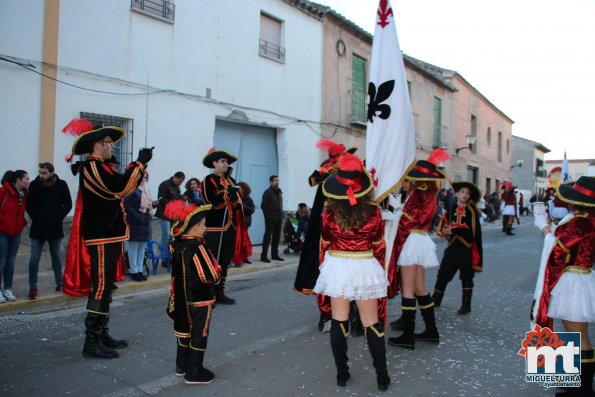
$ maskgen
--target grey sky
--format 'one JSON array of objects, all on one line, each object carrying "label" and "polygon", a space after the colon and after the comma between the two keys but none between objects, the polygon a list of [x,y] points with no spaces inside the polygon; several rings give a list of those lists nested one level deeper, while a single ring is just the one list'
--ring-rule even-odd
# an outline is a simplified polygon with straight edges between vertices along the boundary
[{"label": "grey sky", "polygon": [[[513,134],[542,143],[552,151],[545,159],[562,158],[565,147],[569,159],[595,158],[595,1],[591,0],[496,0],[391,0],[397,24],[397,32],[402,50],[409,55],[444,68],[456,70],[501,110],[515,121]],[[317,2],[331,7],[369,32],[373,33],[378,0],[318,0]]]}]

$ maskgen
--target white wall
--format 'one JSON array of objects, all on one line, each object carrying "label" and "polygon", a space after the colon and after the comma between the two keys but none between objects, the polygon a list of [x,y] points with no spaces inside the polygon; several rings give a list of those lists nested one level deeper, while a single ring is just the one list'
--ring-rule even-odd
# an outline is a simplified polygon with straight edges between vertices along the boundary
[{"label": "white wall", "polygon": [[[2,124],[0,135],[0,176],[7,169],[24,169],[33,175],[37,175],[37,168],[39,153],[40,107],[41,77],[17,65],[0,60],[0,117]],[[41,59],[43,39],[43,18],[44,10],[42,1],[28,2],[31,6],[20,0],[1,0],[0,5],[0,56],[9,56],[30,59]],[[42,71],[38,66],[37,71]]]},{"label": "white wall", "polygon": [[[124,93],[142,93],[149,77],[151,89],[172,91],[149,95],[148,108],[146,95],[125,96],[96,93],[58,84],[54,162],[59,175],[68,181],[74,196],[77,182],[62,159],[70,150],[74,138],[61,134],[61,128],[82,111],[134,119],[134,154],[145,145],[145,130],[148,146],[156,146],[154,160],[150,163],[151,187],[155,195],[158,183],[179,170],[202,179],[209,172],[201,164],[203,157],[212,145],[216,117],[227,117],[234,110],[241,110],[254,122],[278,129],[279,175],[284,182],[285,208],[294,209],[299,201],[311,202],[315,193],[307,184],[307,176],[319,165],[320,153],[314,147],[320,128],[322,71],[322,23],[281,0],[243,0],[210,1],[177,0],[175,23],[171,24],[131,11],[129,1],[113,0],[93,1],[61,0],[58,79],[96,90]],[[12,153],[26,140],[27,159],[16,155],[0,159],[1,166],[19,159],[36,168],[38,152],[40,79],[26,71],[24,80],[18,68],[0,63],[0,84],[18,80],[11,92],[13,99],[2,96],[0,114],[8,129],[19,128],[26,131],[18,139],[9,139]],[[4,39],[0,40],[0,53],[40,61],[43,36],[43,2],[8,0],[0,5],[0,31]],[[280,63],[258,55],[261,9],[284,21],[286,60]],[[27,12],[27,24],[17,23],[3,11],[7,8],[8,13]],[[207,88],[211,88],[211,100],[205,98]],[[310,127],[300,120],[311,120]]]}]

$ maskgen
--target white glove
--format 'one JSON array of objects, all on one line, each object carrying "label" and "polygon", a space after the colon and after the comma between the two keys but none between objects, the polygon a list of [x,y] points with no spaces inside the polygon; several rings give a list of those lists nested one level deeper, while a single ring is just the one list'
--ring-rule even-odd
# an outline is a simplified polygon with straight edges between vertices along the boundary
[{"label": "white glove", "polygon": [[548,226],[547,217],[546,215],[535,215],[534,218],[534,224],[539,230],[543,230],[544,227]]}]

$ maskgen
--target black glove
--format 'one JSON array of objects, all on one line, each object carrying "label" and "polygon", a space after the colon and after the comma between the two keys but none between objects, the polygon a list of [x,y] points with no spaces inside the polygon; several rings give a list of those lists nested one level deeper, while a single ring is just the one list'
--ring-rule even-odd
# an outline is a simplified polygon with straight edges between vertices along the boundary
[{"label": "black glove", "polygon": [[84,163],[83,161],[77,161],[76,163],[72,164],[71,164],[70,168],[73,175],[76,176],[79,172],[82,167],[83,167]]},{"label": "black glove", "polygon": [[146,166],[148,162],[152,159],[154,146],[153,148],[146,148],[140,149],[137,161],[142,163],[145,167]]},{"label": "black glove", "polygon": [[239,186],[235,185],[229,185],[228,188],[230,198],[235,201],[239,196]]}]

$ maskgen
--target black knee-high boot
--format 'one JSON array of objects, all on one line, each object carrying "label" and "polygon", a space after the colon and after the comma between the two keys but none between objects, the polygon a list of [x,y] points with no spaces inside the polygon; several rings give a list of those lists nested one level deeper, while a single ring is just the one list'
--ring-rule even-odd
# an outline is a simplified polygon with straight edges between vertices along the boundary
[{"label": "black knee-high boot", "polygon": [[350,377],[349,368],[347,364],[348,360],[347,352],[348,348],[347,341],[347,337],[349,334],[349,320],[345,321],[339,321],[331,318],[331,323],[330,336],[332,352],[337,370],[337,374],[336,377],[338,386],[345,387],[347,381]]},{"label": "black knee-high boot", "polygon": [[419,306],[425,325],[425,331],[421,333],[415,334],[415,340],[422,341],[437,344],[439,343],[439,334],[436,326],[434,308],[434,304],[431,296],[428,294],[424,296],[418,296],[417,299]]},{"label": "black knee-high boot", "polygon": [[109,324],[109,316],[101,316],[101,332],[100,337],[101,341],[105,347],[112,349],[120,349],[124,348],[128,346],[128,342],[125,340],[114,339],[109,333],[108,322]]},{"label": "black knee-high boot", "polygon": [[432,298],[435,307],[439,307],[441,304],[444,294],[446,288],[448,284],[448,281],[443,279],[444,278],[440,278],[440,271],[439,274],[435,284],[434,291]]},{"label": "black knee-high boot", "polygon": [[373,361],[373,365],[376,371],[378,387],[379,390],[383,391],[387,390],[390,383],[390,378],[388,374],[386,358],[385,335],[384,329],[380,323],[376,323],[364,329],[365,336]]},{"label": "black knee-high boot", "polygon": [[214,373],[207,369],[203,365],[204,356],[205,350],[198,350],[190,346],[188,352],[187,358],[186,373],[184,377],[186,385],[191,385],[210,384],[215,378]]},{"label": "black knee-high boot", "polygon": [[414,336],[416,308],[416,301],[412,298],[402,298],[402,312],[403,326],[404,330],[401,336],[389,338],[388,343],[393,346],[404,348],[412,350],[415,348],[415,340]]},{"label": "black knee-high boot", "polygon": [[88,312],[88,313],[85,319],[85,339],[83,351],[83,356],[87,358],[115,358],[119,357],[118,352],[104,346],[101,340],[102,324],[104,316],[96,313]]},{"label": "black knee-high boot", "polygon": [[592,350],[583,350],[581,353],[581,373],[580,377],[581,385],[579,388],[573,388],[566,391],[554,394],[557,397],[584,397],[588,396],[591,397],[595,396],[595,392],[593,390],[593,378],[595,366],[594,351]]},{"label": "black knee-high boot", "polygon": [[462,283],[463,285],[462,302],[461,306],[457,312],[458,314],[463,315],[468,314],[471,310],[471,305],[473,289],[473,282],[466,281]]},{"label": "black knee-high boot", "polygon": [[177,343],[176,364],[175,373],[176,377],[184,377],[186,373],[188,357],[189,349],[190,338],[177,338]]}]

